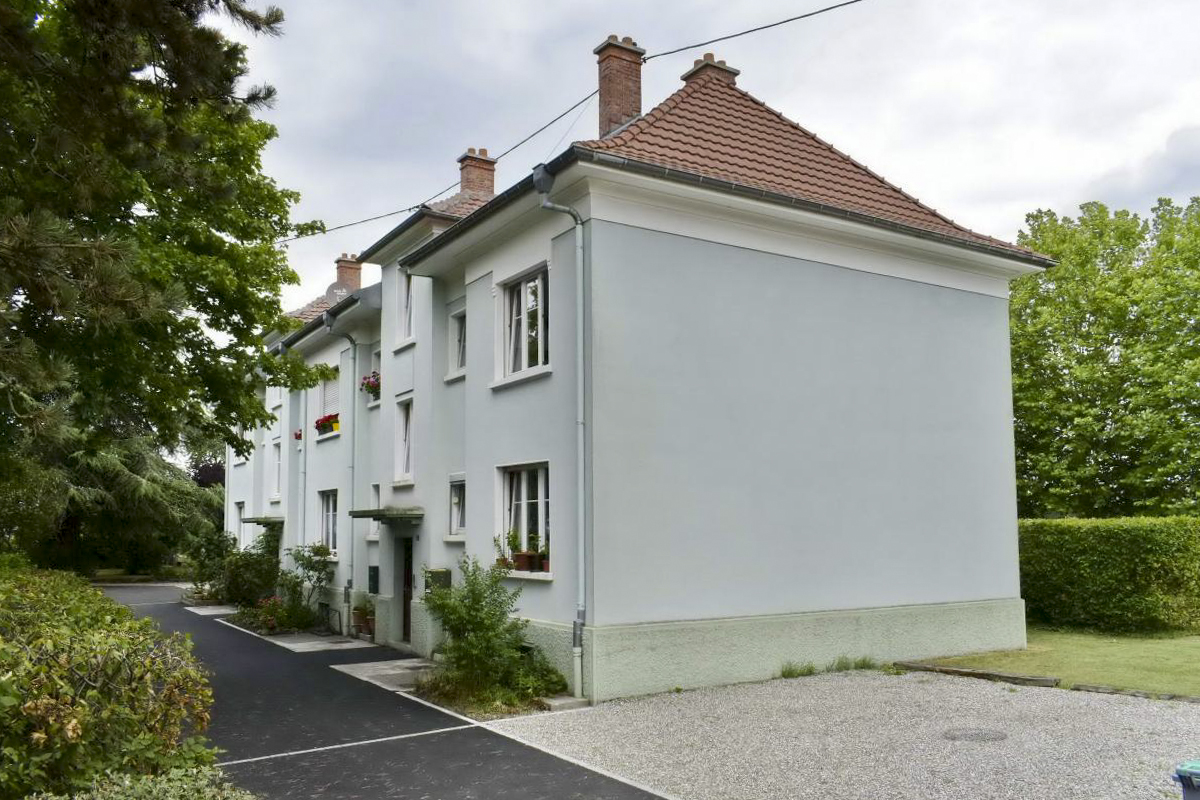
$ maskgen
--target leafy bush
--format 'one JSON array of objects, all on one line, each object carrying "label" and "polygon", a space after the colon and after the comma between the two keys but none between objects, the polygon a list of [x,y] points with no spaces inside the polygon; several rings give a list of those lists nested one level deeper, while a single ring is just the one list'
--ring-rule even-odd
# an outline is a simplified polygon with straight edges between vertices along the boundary
[{"label": "leafy bush", "polygon": [[476,559],[464,556],[460,562],[462,579],[460,585],[447,587],[433,586],[426,594],[425,602],[431,613],[441,624],[448,638],[442,650],[444,660],[441,670],[421,688],[426,692],[452,702],[509,706],[521,706],[537,697],[564,691],[567,684],[538,647],[526,645],[524,639],[527,621],[512,616],[521,590],[509,590],[502,584],[509,571],[500,565],[481,566]]},{"label": "leafy bush", "polygon": [[287,549],[287,552],[295,565],[295,570],[288,574],[296,579],[290,582],[296,593],[295,601],[311,608],[315,600],[322,598],[333,575],[333,569],[329,559],[333,552],[325,544],[309,544]]},{"label": "leafy bush", "polygon": [[135,620],[130,610],[107,598],[80,578],[64,573],[29,569],[6,559],[0,567],[0,798],[20,798],[34,791],[65,792],[86,788],[98,776],[108,771],[145,773],[210,763],[214,756],[197,734],[208,724],[211,695],[205,675],[192,655],[190,641],[178,634],[164,636],[150,619]]},{"label": "leafy bush", "polygon": [[1188,517],[1022,520],[1019,525],[1022,593],[1030,619],[1047,624],[1086,627],[1116,632],[1149,632],[1173,629],[1200,629],[1200,519]]},{"label": "leafy bush", "polygon": [[253,606],[241,608],[228,619],[235,624],[264,635],[310,629],[319,621],[317,612],[311,607],[288,600],[278,595],[274,595],[263,599]]},{"label": "leafy bush", "polygon": [[261,600],[275,594],[280,571],[279,562],[279,545],[281,532],[273,526],[264,532],[246,549],[233,551],[225,559],[220,592],[227,602],[240,606],[254,606]]},{"label": "leafy bush", "polygon": [[224,599],[219,595],[227,557],[236,550],[236,539],[233,535],[218,528],[214,527],[189,539],[186,550],[192,565],[192,578],[198,590],[218,601]]},{"label": "leafy bush", "polygon": [[65,795],[36,795],[32,800],[254,800],[254,795],[233,786],[225,780],[219,770],[211,768],[175,769],[160,775],[147,776],[116,775],[97,780],[90,788],[69,797]]}]

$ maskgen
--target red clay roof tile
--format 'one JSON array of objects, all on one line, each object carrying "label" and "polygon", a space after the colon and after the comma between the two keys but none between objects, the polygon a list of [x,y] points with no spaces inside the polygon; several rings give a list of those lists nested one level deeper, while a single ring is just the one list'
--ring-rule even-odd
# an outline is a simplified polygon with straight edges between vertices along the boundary
[{"label": "red clay roof tile", "polygon": [[579,147],[727,181],[860,214],[974,244],[981,244],[1027,256],[1034,252],[970,230],[945,217],[731,83],[711,76],[698,76],[646,114],[606,138],[575,143]]}]

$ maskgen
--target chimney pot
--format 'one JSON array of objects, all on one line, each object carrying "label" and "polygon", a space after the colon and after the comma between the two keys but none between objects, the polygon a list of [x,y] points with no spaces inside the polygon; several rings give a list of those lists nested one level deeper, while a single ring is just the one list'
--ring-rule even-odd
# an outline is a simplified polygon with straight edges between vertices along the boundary
[{"label": "chimney pot", "polygon": [[361,272],[362,266],[355,254],[348,255],[344,253],[335,261],[336,267],[336,284],[346,288],[351,292],[356,291],[361,288]]},{"label": "chimney pot", "polygon": [[695,60],[693,67],[683,74],[681,78],[686,83],[690,83],[695,80],[711,76],[731,85],[736,85],[736,76],[740,74],[739,70],[728,66],[724,60],[716,60],[713,53],[705,53],[702,59]]},{"label": "chimney pot", "polygon": [[620,40],[614,33],[592,51],[597,55],[599,86],[599,135],[602,137],[641,115],[641,65],[645,52],[629,35]]},{"label": "chimney pot", "polygon": [[488,156],[486,148],[478,148],[470,147],[458,160],[460,167],[460,191],[483,195],[490,199],[494,194],[495,160]]}]

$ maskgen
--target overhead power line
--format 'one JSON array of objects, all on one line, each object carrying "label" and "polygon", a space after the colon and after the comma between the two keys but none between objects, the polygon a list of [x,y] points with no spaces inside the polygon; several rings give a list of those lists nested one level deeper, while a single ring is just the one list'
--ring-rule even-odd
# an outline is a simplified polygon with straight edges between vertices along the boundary
[{"label": "overhead power line", "polygon": [[[839,3],[799,15],[735,33],[649,55],[642,58],[643,63],[662,57],[736,38],[812,17],[858,3],[864,0],[846,0]],[[447,192],[459,186],[458,180],[417,204],[382,214],[336,225],[314,233],[298,235],[277,240],[275,245],[335,231],[418,210]],[[505,157],[531,140],[598,94],[600,90],[596,89],[586,95],[547,122],[495,157],[497,161]]]},{"label": "overhead power line", "polygon": [[796,21],[812,17],[857,3],[863,0],[846,0],[846,1],[810,12],[735,33],[722,36],[702,42],[683,46],[673,49],[656,53],[643,57],[643,64],[653,59],[689,50],[698,48],[776,27]]}]

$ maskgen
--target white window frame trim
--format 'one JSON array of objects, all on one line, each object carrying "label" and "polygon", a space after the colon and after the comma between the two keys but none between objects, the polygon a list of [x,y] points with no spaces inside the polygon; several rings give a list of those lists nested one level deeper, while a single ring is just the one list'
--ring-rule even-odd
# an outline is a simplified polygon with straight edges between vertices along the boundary
[{"label": "white window frame trim", "polygon": [[[551,470],[551,462],[549,457],[495,465],[495,526],[503,541],[508,535],[508,509],[507,478],[509,472],[538,468],[545,471],[546,493],[544,500],[544,511],[549,511],[551,502],[549,474]],[[527,546],[526,531],[522,529],[522,544]],[[541,516],[543,528],[545,527],[545,512]],[[539,550],[545,544],[545,540],[539,540]]]},{"label": "white window frame trim", "polygon": [[416,343],[415,306],[413,299],[414,277],[407,269],[398,266],[397,273],[396,305],[397,309],[396,345],[393,349],[393,353],[399,352],[412,346]]},{"label": "white window frame trim", "polygon": [[[467,345],[463,334],[467,318],[467,312],[465,306],[449,313],[447,319],[447,372],[444,379],[447,384],[466,377],[466,349]],[[462,338],[461,352],[463,364],[459,365],[460,345],[459,347],[460,337]]]},{"label": "white window frame trim", "polygon": [[[545,364],[526,367],[516,372],[510,372],[508,368],[508,359],[510,342],[508,336],[508,290],[516,284],[525,282],[536,273],[545,272],[547,279],[547,285],[553,272],[552,263],[548,260],[542,260],[528,267],[506,275],[492,284],[494,306],[493,320],[494,328],[494,381],[489,385],[494,388],[508,384],[519,382],[528,376],[547,374],[551,371],[552,360],[548,359]],[[543,331],[548,329],[548,317],[543,316]],[[547,304],[543,303],[540,307],[544,310]],[[548,338],[542,345],[548,344]]]},{"label": "white window frame trim", "polygon": [[[413,412],[413,391],[401,395],[397,395],[394,401],[395,411],[393,437],[393,461],[392,478],[393,486],[411,486],[415,481],[415,465],[413,441],[412,442],[414,425]],[[404,438],[404,446],[407,472],[400,472],[399,427],[403,419],[401,407],[407,408],[405,423],[407,427]]]},{"label": "white window frame trim", "polygon": [[[332,557],[336,557],[337,551],[338,526],[337,521],[340,513],[338,489],[317,490],[320,525],[319,529],[320,535],[320,543],[329,546]],[[333,510],[331,515],[326,507],[326,499],[331,496],[333,500]],[[330,531],[329,524],[332,519],[332,545],[329,536]]]}]

